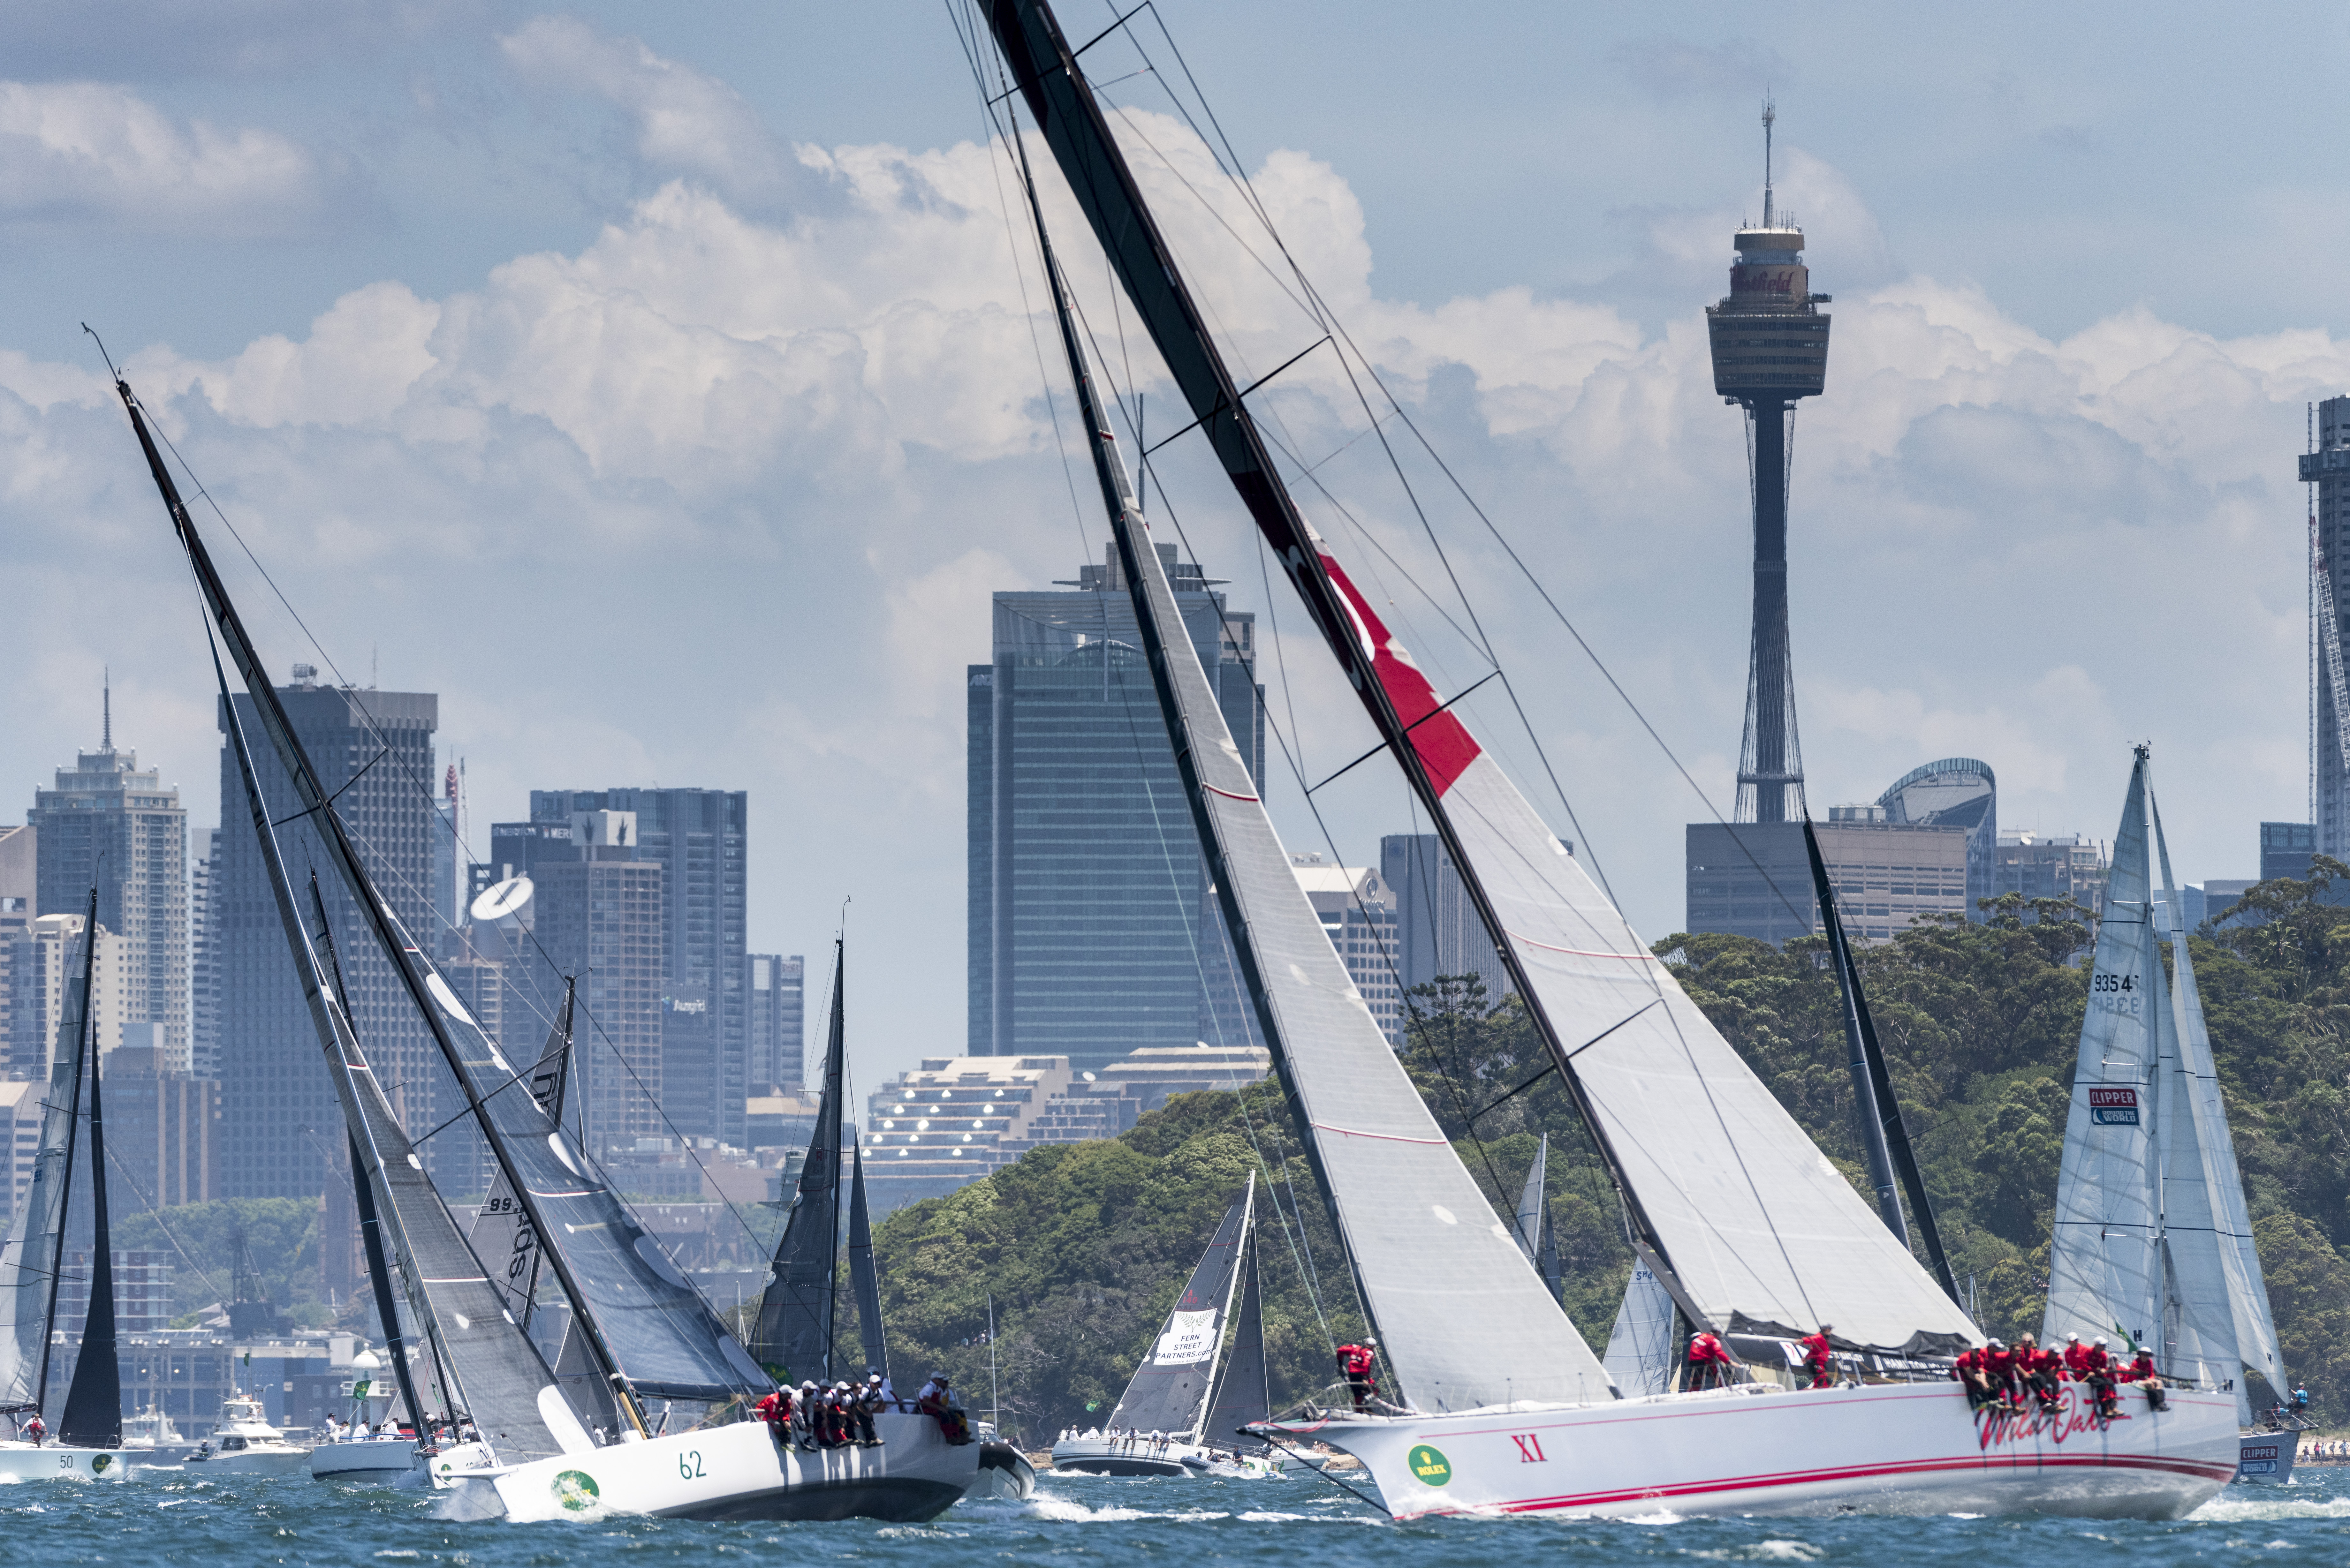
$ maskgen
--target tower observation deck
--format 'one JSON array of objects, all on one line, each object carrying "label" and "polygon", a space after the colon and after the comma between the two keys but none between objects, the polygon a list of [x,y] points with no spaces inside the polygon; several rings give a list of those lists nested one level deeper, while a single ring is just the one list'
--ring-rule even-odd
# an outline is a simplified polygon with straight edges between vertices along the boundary
[{"label": "tower observation deck", "polygon": [[1737,231],[1730,295],[1706,309],[1715,389],[1726,402],[1741,406],[1748,422],[1753,524],[1753,600],[1749,684],[1735,817],[1740,822],[1791,821],[1804,814],[1804,780],[1795,716],[1788,630],[1786,569],[1788,462],[1795,402],[1823,391],[1831,318],[1816,307],[1831,296],[1810,292],[1802,230],[1776,209],[1771,174],[1771,140],[1776,110],[1767,102],[1762,114],[1766,135],[1766,177],[1762,222]]}]

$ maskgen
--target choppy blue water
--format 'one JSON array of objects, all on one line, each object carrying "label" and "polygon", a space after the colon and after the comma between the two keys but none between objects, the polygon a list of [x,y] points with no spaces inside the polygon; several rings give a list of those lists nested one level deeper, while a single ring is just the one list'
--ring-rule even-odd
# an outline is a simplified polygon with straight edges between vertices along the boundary
[{"label": "choppy blue water", "polygon": [[575,1563],[906,1564],[910,1568],[978,1562],[1138,1568],[1208,1562],[1358,1568],[1519,1568],[1540,1563],[1691,1563],[1965,1564],[1965,1568],[2134,1568],[2137,1565],[2256,1560],[2350,1562],[2350,1470],[2311,1467],[2289,1488],[2231,1487],[2189,1520],[2162,1523],[1974,1519],[1777,1521],[1433,1521],[1398,1526],[1312,1478],[1247,1483],[1045,1477],[1031,1502],[962,1504],[931,1524],[713,1524],[632,1519],[526,1525],[446,1522],[430,1493],[322,1485],[306,1478],[192,1480],[184,1472],[140,1472],[120,1486],[37,1482],[0,1489],[0,1549],[9,1560],[47,1568],[82,1563],[461,1564],[470,1568],[567,1568]]}]

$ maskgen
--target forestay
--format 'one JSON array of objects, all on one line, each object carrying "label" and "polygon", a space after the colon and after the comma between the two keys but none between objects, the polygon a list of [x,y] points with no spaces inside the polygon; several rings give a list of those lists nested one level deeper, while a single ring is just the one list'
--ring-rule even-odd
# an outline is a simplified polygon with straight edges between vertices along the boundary
[{"label": "forestay", "polygon": [[[1465,883],[1479,891],[1555,1057],[1570,1058],[1569,1077],[1634,1207],[1700,1314],[1720,1327],[1788,1330],[1833,1320],[1840,1336],[1864,1345],[1926,1350],[1973,1342],[1972,1324],[1877,1219],[1660,967],[1458,716],[1446,711],[1295,507],[1045,0],[990,0],[989,22],[1012,73],[1118,279],[1235,489],[1396,757],[1461,862]],[[1567,1386],[1598,1370],[1590,1357],[1508,1356],[1487,1350],[1467,1378],[1497,1396],[1503,1368]],[[1203,742],[1201,753],[1231,800],[1253,803],[1253,784]],[[1284,978],[1302,955],[1284,950],[1267,973]],[[1466,1289],[1440,1316],[1457,1332]],[[1373,1308],[1391,1336],[1385,1303]]]},{"label": "forestay", "polygon": [[82,950],[62,1002],[31,1179],[0,1256],[0,1412],[36,1410],[44,1397],[51,1319],[63,1251],[66,1214],[86,1049],[88,1002],[96,924],[94,895],[82,930]]},{"label": "forestay", "polygon": [[[2222,1381],[2234,1380],[2240,1423],[2250,1425],[2252,1416],[2248,1382],[2237,1373],[2239,1365],[2257,1370],[2279,1397],[2286,1388],[2285,1373],[2202,1010],[2158,805],[2152,809],[2152,824],[2163,884],[2172,967],[2171,1002],[2178,1042],[2178,1079],[2183,1096],[2192,1103],[2196,1139],[2213,1229],[2212,1258],[2225,1298],[2224,1317],[2230,1330],[2232,1359],[2219,1369]],[[2217,1325],[2224,1312],[2214,1304],[2204,1309]],[[2173,1217],[2168,1225],[2175,1233],[2179,1224]]]},{"label": "forestay", "polygon": [[1167,1434],[1188,1440],[1198,1440],[1213,1384],[1228,1313],[1239,1275],[1239,1262],[1253,1204],[1252,1191],[1230,1207],[1112,1413],[1109,1425],[1118,1431]]}]

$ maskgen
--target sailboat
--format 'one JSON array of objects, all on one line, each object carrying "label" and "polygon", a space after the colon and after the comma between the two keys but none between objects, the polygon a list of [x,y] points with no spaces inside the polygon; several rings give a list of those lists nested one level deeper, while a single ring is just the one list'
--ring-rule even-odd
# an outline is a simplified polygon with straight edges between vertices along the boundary
[{"label": "sailboat", "polygon": [[[747,1414],[770,1382],[572,1139],[532,1095],[503,1093],[518,1076],[377,888],[292,724],[161,454],[136,395],[119,375],[115,384],[193,576],[211,626],[237,670],[251,707],[341,881],[426,1026],[543,1255],[622,1423],[599,1443],[456,1226],[376,1078],[298,909],[253,762],[244,706],[232,698],[216,644],[213,658],[228,729],[283,926],[367,1179],[374,1183],[390,1249],[432,1359],[454,1444],[433,1459],[432,1476],[458,1518],[563,1519],[604,1510],[691,1518],[931,1517],[962,1496],[976,1458],[944,1442],[934,1423],[907,1414],[885,1448],[858,1451],[858,1486],[845,1489],[833,1455],[795,1455]],[[703,1420],[679,1433],[654,1430],[645,1414],[647,1397],[702,1406]]]},{"label": "sailboat", "polygon": [[[1234,1442],[1240,1428],[1267,1417],[1261,1307],[1253,1262],[1255,1173],[1243,1196],[1230,1206],[1102,1430],[1060,1438],[1051,1450],[1054,1469],[1119,1477],[1184,1477],[1223,1468],[1245,1472]],[[1228,1358],[1224,1346],[1227,1326],[1234,1324],[1236,1298],[1247,1314]]]},{"label": "sailboat", "polygon": [[1464,1168],[1413,1087],[1305,898],[1205,678],[1097,398],[1032,183],[1028,195],[1088,443],[1163,713],[1236,961],[1387,1364],[1385,1399],[1404,1414],[1310,1408],[1258,1428],[1279,1439],[1319,1438],[1357,1455],[1398,1517],[1464,1511],[1826,1513],[1851,1510],[2177,1516],[2215,1492],[2235,1468],[2222,1395],[2182,1389],[2166,1418],[2055,1431],[1978,1418],[1936,1360],[1979,1338],[1963,1311],[1835,1170],[1686,995],[1429,680],[1298,510],[1046,0],[993,0],[986,16],[1009,78],[1198,424],[1442,840],[1612,1183],[1637,1250],[1675,1304],[1678,1325],[1772,1344],[1826,1320],[1869,1373],[1863,1386],[1796,1395],[1762,1379],[1711,1390],[1624,1398]]},{"label": "sailboat", "polygon": [[98,934],[98,892],[91,890],[82,928],[81,965],[64,999],[31,1183],[0,1253],[0,1408],[21,1433],[36,1415],[47,1419],[52,1391],[49,1376],[59,1283],[65,1272],[68,1219],[76,1174],[83,1082],[88,1077],[89,1139],[85,1169],[93,1212],[90,1293],[82,1341],[53,1441],[0,1440],[0,1475],[14,1480],[42,1479],[122,1480],[130,1469],[121,1453],[120,1383],[112,1287],[99,1065],[90,995]]},{"label": "sailboat", "polygon": [[[2066,1333],[2150,1348],[2165,1379],[2188,1379],[2229,1399],[2237,1429],[2232,1450],[2238,1477],[2288,1480],[2297,1440],[2289,1433],[2254,1431],[2246,1369],[2257,1370],[2273,1390],[2288,1386],[2199,1000],[2151,776],[2150,747],[2137,747],[2100,922],[2058,1186],[2043,1342],[2061,1344]],[[2160,957],[2167,940],[2171,962],[2167,983]]]}]

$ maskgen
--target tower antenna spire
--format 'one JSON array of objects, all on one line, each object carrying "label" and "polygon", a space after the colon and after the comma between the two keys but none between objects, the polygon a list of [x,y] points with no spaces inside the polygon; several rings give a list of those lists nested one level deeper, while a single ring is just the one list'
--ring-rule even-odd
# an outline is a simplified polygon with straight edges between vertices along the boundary
[{"label": "tower antenna spire", "polygon": [[110,707],[110,667],[102,667],[102,750],[111,750]]},{"label": "tower antenna spire", "polygon": [[1766,141],[1765,195],[1762,226],[1767,229],[1774,226],[1773,175],[1773,129],[1775,122],[1775,102],[1767,91],[1761,116]]}]

